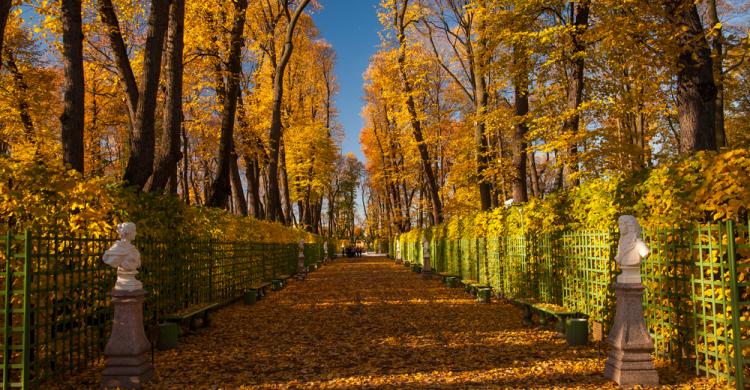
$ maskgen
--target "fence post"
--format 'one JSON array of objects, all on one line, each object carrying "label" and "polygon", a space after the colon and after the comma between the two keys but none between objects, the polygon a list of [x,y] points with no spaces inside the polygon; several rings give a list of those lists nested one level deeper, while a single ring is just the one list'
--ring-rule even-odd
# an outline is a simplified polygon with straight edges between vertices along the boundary
[{"label": "fence post", "polygon": [[736,387],[738,389],[744,389],[744,359],[741,342],[742,342],[742,336],[739,317],[740,317],[739,293],[737,283],[736,251],[735,244],[735,227],[733,221],[726,221],[727,245],[727,251],[729,266],[730,277],[731,299],[732,338],[734,353],[734,372]]},{"label": "fence post", "polygon": [[[29,369],[31,349],[31,345],[30,341],[31,337],[31,309],[30,305],[31,295],[31,285],[32,267],[31,254],[32,250],[31,235],[30,231],[26,230],[24,234],[24,239],[23,260],[24,264],[23,269],[24,276],[23,287],[23,348],[22,357],[23,361],[22,376],[21,380],[24,390],[28,384],[29,376]],[[11,299],[7,295],[5,299]]]}]

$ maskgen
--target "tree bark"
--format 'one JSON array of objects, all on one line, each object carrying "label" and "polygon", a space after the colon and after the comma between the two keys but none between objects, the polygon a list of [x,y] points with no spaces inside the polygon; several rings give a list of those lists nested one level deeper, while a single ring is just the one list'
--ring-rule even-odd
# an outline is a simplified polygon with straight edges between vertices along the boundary
[{"label": "tree bark", "polygon": [[81,7],[81,0],[61,0],[61,19],[63,30],[63,63],[64,67],[63,104],[63,112],[60,117],[63,158],[63,162],[79,172],[84,173],[84,129],[85,103],[83,52],[83,39]]},{"label": "tree bark", "polygon": [[30,105],[28,100],[29,96],[29,87],[23,75],[18,67],[14,53],[12,52],[10,48],[6,47],[5,50],[6,64],[8,69],[11,74],[15,91],[15,99],[21,122],[24,129],[24,135],[27,141],[32,141],[34,136],[34,124],[30,112]]},{"label": "tree bark", "polygon": [[[134,73],[132,69],[130,61],[128,57],[127,48],[122,37],[119,22],[113,5],[111,0],[98,0],[98,8],[102,21],[106,26],[111,48],[115,57],[115,64],[118,70],[119,75],[124,86],[127,98],[126,102],[128,108],[131,127],[134,127],[139,96],[139,92]],[[159,3],[157,0],[154,4]]]},{"label": "tree bark", "polygon": [[[588,27],[589,12],[590,4],[589,0],[575,2],[571,2],[571,19],[574,29],[572,36],[572,67],[567,90],[567,109],[574,113],[563,122],[563,131],[567,136],[575,138],[579,132],[580,122],[580,115],[578,111],[582,102],[584,89],[585,55],[586,48],[582,38]],[[581,181],[577,178],[578,168],[578,145],[576,141],[571,141],[563,167],[564,184],[568,187],[578,186]]]},{"label": "tree bark", "polygon": [[248,205],[245,196],[245,192],[243,188],[238,165],[237,161],[238,155],[233,151],[232,154],[233,156],[231,160],[231,173],[230,178],[232,190],[233,203],[238,214],[242,216],[248,216]]},{"label": "tree bark", "polygon": [[708,25],[714,29],[714,34],[711,38],[711,55],[712,59],[714,80],[716,85],[717,91],[715,102],[715,122],[716,144],[717,148],[728,147],[725,129],[724,100],[724,52],[723,45],[724,41],[723,30],[720,26],[720,21],[718,15],[716,0],[708,0],[707,11]]},{"label": "tree bark", "polygon": [[220,146],[218,154],[218,172],[210,187],[210,194],[207,202],[208,206],[226,209],[231,192],[230,173],[234,147],[234,128],[238,97],[240,90],[240,80],[242,53],[242,49],[244,41],[244,30],[248,0],[234,0],[234,19],[230,37],[231,45],[228,64],[229,72],[222,113]]},{"label": "tree bark", "polygon": [[679,32],[677,39],[680,49],[676,59],[677,71],[677,91],[676,95],[678,116],[680,127],[680,153],[685,155],[704,150],[716,150],[715,120],[717,91],[713,76],[713,67],[710,50],[704,34],[703,28],[697,8],[692,0],[672,0],[667,2],[667,10],[674,28]]},{"label": "tree bark", "polygon": [[516,66],[514,79],[515,117],[516,123],[514,127],[512,150],[513,154],[512,159],[512,163],[515,171],[511,181],[513,200],[518,203],[528,202],[527,177],[527,148],[526,135],[528,131],[528,126],[526,117],[529,111],[529,85],[528,70],[526,69],[527,63],[524,52],[524,47],[514,47],[514,62]]},{"label": "tree bark", "polygon": [[432,208],[433,219],[437,225],[443,222],[442,212],[442,203],[440,198],[435,176],[431,165],[429,153],[425,144],[420,122],[417,114],[416,107],[413,95],[413,88],[406,67],[406,32],[405,17],[408,6],[408,0],[404,0],[403,6],[399,8],[396,1],[394,4],[394,23],[398,33],[399,47],[398,61],[399,71],[404,92],[406,96],[406,104],[413,135],[416,142],[426,180],[428,185]]},{"label": "tree bark", "polygon": [[169,0],[153,0],[149,17],[149,25],[144,54],[143,72],[141,86],[131,140],[131,151],[123,179],[129,184],[143,190],[152,174],[155,154],[155,116],[157,95],[161,69],[161,64],[164,38],[167,27],[169,15]]},{"label": "tree bark", "polygon": [[275,71],[273,86],[274,93],[273,97],[272,118],[271,126],[269,132],[269,139],[270,159],[268,169],[268,177],[266,215],[268,220],[284,220],[283,213],[281,206],[281,195],[279,185],[279,152],[282,133],[281,112],[281,108],[283,97],[284,73],[292,54],[293,48],[293,36],[296,25],[302,13],[310,0],[302,0],[293,15],[289,18],[285,38],[285,43],[280,60]]},{"label": "tree bark", "polygon": [[165,65],[166,79],[166,103],[161,140],[162,144],[158,151],[149,190],[153,192],[163,192],[169,179],[176,175],[178,164],[182,157],[180,140],[183,118],[182,98],[183,90],[183,60],[184,38],[184,25],[185,5],[184,0],[171,0],[169,15],[169,23],[166,44],[168,57]]}]

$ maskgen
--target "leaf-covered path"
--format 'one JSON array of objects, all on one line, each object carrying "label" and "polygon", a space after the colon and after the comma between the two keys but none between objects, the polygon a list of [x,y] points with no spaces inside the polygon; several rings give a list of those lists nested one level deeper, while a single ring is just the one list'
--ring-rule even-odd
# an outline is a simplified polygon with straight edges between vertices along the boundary
[{"label": "leaf-covered path", "polygon": [[[354,260],[339,260],[309,275],[305,282],[294,282],[251,307],[239,303],[217,312],[210,327],[182,339],[178,349],[156,353],[157,378],[148,388],[447,388],[614,387],[601,377],[606,355],[598,346],[571,348],[550,329],[523,326],[520,312],[513,306],[495,301],[489,305],[479,304],[461,290],[444,287],[436,280],[426,280],[387,259],[366,257]],[[711,382],[675,374],[671,369],[661,368],[662,382],[703,388]],[[75,379],[77,386],[96,386],[99,370]]]}]

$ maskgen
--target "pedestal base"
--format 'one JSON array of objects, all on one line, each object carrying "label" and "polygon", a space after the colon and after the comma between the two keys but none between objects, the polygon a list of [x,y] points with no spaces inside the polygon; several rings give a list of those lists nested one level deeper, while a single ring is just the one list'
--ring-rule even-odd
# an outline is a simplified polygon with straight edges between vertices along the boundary
[{"label": "pedestal base", "polygon": [[425,279],[432,279],[433,274],[432,274],[431,270],[424,270],[424,268],[421,272],[422,278]]},{"label": "pedestal base", "polygon": [[149,355],[151,345],[145,333],[143,322],[143,301],[147,292],[141,289],[132,291],[115,290],[111,292],[114,314],[112,333],[104,351],[105,359],[105,367],[102,374],[101,387],[106,388],[138,389],[152,378],[154,371]]},{"label": "pedestal base", "polygon": [[642,308],[642,300],[644,287],[641,283],[633,284],[627,284],[615,283],[616,302],[616,313],[614,323],[608,338],[608,343],[612,346],[605,368],[605,377],[614,381],[623,386],[655,386],[659,384],[658,374],[654,367],[651,354],[654,350],[653,341],[650,336],[644,320]]}]

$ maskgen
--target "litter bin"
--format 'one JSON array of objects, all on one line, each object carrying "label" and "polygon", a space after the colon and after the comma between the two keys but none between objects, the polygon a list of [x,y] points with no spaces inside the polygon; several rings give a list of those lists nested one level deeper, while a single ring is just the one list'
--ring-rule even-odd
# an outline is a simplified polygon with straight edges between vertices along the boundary
[{"label": "litter bin", "polygon": [[458,281],[459,280],[455,277],[447,277],[446,280],[446,284],[449,288],[453,288],[457,287]]},{"label": "litter bin", "polygon": [[179,329],[179,325],[176,323],[170,322],[159,324],[159,330],[158,349],[162,350],[166,350],[176,348],[178,344]]},{"label": "litter bin", "polygon": [[480,288],[477,292],[477,299],[479,303],[489,304],[491,300],[491,296],[492,290],[489,288]]},{"label": "litter bin", "polygon": [[251,305],[255,304],[257,300],[258,292],[256,289],[251,289],[244,293],[244,303],[247,305]]},{"label": "litter bin", "polygon": [[579,346],[588,344],[588,320],[585,318],[571,318],[566,320],[565,333],[567,343],[571,346]]}]

